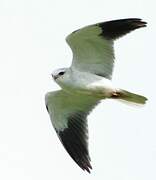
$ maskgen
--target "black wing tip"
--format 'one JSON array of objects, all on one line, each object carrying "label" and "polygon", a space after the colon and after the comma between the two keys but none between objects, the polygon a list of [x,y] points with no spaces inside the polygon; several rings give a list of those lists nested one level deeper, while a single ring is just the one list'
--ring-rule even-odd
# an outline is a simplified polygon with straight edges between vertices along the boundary
[{"label": "black wing tip", "polygon": [[89,174],[92,167],[89,161],[91,161],[88,150],[88,144],[87,139],[88,141],[87,128],[86,113],[80,112],[76,112],[78,113],[71,114],[68,118],[68,128],[66,128],[62,131],[60,131],[56,130],[57,133],[64,147],[71,157],[81,169],[88,172]]},{"label": "black wing tip", "polygon": [[113,26],[113,24],[118,25],[126,24],[127,25],[131,25],[136,27],[140,27],[141,26],[142,27],[143,25],[143,27],[147,25],[147,22],[144,21],[140,18],[125,18],[127,19],[122,19],[107,21],[96,24],[99,26],[102,28],[104,28],[102,27],[107,25],[105,24],[109,24]]},{"label": "black wing tip", "polygon": [[83,170],[88,172],[90,175],[91,173],[92,168],[91,168],[87,166],[82,168]]},{"label": "black wing tip", "polygon": [[146,22],[139,18],[129,18],[125,19],[120,19],[116,20],[108,21],[102,23],[98,23],[97,26],[98,26],[102,29],[102,33],[100,35],[109,40],[114,40],[134,30],[140,28],[145,27],[147,26],[147,22]]},{"label": "black wing tip", "polygon": [[90,160],[86,160],[88,161],[83,162],[85,161],[76,162],[81,169],[88,172],[90,175],[92,168],[92,167],[90,163]]},{"label": "black wing tip", "polygon": [[92,168],[92,167],[89,163],[89,165],[85,166],[84,170],[86,170],[90,175]]},{"label": "black wing tip", "polygon": [[[129,18],[129,19],[125,19],[125,21],[129,22],[134,28],[146,27],[147,26],[147,22],[143,21],[142,19],[139,18]],[[124,20],[124,19],[123,20]]]}]

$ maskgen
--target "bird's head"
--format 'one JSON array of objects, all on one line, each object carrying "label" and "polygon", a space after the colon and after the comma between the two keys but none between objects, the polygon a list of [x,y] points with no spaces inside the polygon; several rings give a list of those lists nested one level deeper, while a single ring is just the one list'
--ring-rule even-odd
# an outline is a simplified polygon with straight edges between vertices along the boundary
[{"label": "bird's head", "polygon": [[53,79],[56,81],[64,77],[65,74],[68,68],[60,68],[62,69],[58,69],[52,72],[52,74],[51,74]]}]

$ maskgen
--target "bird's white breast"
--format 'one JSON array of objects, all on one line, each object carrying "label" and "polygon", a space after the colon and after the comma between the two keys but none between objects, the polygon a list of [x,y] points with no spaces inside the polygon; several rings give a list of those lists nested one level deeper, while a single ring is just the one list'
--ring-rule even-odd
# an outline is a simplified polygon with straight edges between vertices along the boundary
[{"label": "bird's white breast", "polygon": [[97,75],[86,72],[82,72],[74,70],[75,71],[73,71],[69,69],[64,76],[64,77],[57,82],[62,88],[62,89],[66,90],[70,92],[79,93],[84,93],[93,95],[102,95],[106,97],[109,97],[111,92],[114,91],[114,88],[111,81],[103,77],[97,76]]}]

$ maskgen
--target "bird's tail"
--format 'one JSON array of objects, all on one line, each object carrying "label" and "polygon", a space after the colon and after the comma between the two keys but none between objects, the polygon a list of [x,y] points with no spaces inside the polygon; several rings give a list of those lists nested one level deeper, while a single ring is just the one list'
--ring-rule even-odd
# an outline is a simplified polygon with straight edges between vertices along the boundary
[{"label": "bird's tail", "polygon": [[116,95],[112,96],[112,98],[122,100],[129,102],[133,104],[139,104],[144,105],[148,99],[146,97],[136,94],[129,92],[125,90],[120,89],[117,93]]}]

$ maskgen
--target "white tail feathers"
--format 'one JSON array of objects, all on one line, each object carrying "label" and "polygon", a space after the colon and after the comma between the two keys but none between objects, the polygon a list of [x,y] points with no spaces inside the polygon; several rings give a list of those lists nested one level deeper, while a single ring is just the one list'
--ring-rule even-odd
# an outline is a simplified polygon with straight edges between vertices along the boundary
[{"label": "white tail feathers", "polygon": [[117,96],[113,96],[112,98],[124,100],[129,102],[139,104],[143,104],[141,105],[145,104],[148,99],[146,97],[136,94],[129,92],[125,90],[121,90],[123,89],[119,90],[116,95]]}]

